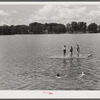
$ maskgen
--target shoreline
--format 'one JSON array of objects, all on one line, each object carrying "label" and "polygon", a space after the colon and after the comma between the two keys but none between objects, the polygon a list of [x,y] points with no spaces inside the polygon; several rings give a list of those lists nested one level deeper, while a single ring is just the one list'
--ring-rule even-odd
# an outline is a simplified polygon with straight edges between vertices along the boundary
[{"label": "shoreline", "polygon": [[4,35],[0,35],[1,36],[6,36],[19,35],[67,35],[65,34],[70,35],[86,35],[90,34],[93,35],[100,34],[100,33],[62,33],[58,34],[60,33],[51,34],[47,33],[49,34],[12,34]]}]

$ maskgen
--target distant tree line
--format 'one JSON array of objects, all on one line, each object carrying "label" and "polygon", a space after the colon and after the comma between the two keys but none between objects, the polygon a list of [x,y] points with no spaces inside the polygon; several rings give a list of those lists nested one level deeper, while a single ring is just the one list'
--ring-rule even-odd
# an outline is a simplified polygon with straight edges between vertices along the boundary
[{"label": "distant tree line", "polygon": [[97,23],[92,23],[88,25],[87,24],[86,22],[78,22],[74,21],[65,25],[64,24],[52,23],[46,23],[44,24],[36,22],[31,23],[28,25],[14,25],[16,26],[12,25],[10,26],[6,25],[0,26],[0,35],[7,35],[22,34],[59,34],[68,33],[72,34],[83,33],[100,33],[100,25],[95,24]]},{"label": "distant tree line", "polygon": [[67,24],[66,27],[66,32],[71,33],[100,33],[100,24],[99,27],[96,23],[92,23],[88,25],[87,24],[86,22],[77,22],[73,21],[73,22]]}]

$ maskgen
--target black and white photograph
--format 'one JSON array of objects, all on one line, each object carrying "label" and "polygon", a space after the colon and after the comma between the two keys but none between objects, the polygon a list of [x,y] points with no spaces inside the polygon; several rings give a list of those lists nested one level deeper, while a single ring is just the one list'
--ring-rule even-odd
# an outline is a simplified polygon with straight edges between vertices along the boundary
[{"label": "black and white photograph", "polygon": [[[76,3],[70,3],[66,2],[58,3],[46,3],[38,2],[36,3],[35,2],[28,4],[29,3],[23,4],[8,4],[4,3],[4,4],[0,3],[0,90],[45,90],[43,94],[47,94],[46,90],[56,90],[60,91],[60,90],[64,91],[75,90],[75,91],[80,90],[100,90],[100,2],[93,3],[91,4],[82,2]],[[53,93],[48,92],[52,95]]]}]

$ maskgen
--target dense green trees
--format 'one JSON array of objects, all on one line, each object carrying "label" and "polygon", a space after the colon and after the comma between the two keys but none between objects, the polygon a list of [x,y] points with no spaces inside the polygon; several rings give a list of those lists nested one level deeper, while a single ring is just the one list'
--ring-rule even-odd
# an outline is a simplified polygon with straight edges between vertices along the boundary
[{"label": "dense green trees", "polygon": [[65,25],[61,24],[53,23],[48,23],[50,24],[47,23],[43,24],[35,22],[30,24],[29,25],[29,30],[31,34],[43,34],[52,33],[50,34],[56,33],[54,34],[59,33],[65,33],[66,32],[66,28]]},{"label": "dense green trees", "polygon": [[78,24],[78,23],[74,21],[72,23],[71,21],[72,32],[78,32],[78,27],[79,29]]},{"label": "dense green trees", "polygon": [[1,26],[0,27],[0,35],[8,35],[8,33],[11,34],[11,28],[9,26],[5,25]]},{"label": "dense green trees", "polygon": [[78,31],[81,32],[86,33],[87,26],[86,22],[78,22]]},{"label": "dense green trees", "polygon": [[60,24],[56,23],[46,23],[44,24],[36,22],[31,23],[28,25],[15,25],[17,26],[12,25],[10,26],[6,25],[0,26],[0,35],[7,35],[22,34],[58,34],[69,33],[73,34],[82,33],[100,33],[100,25],[95,24],[97,23],[92,23],[88,25],[87,24],[87,23],[82,21],[80,22],[72,21],[72,22],[67,24],[66,27],[64,24],[58,23]]},{"label": "dense green trees", "polygon": [[45,29],[45,25],[40,23],[35,22],[30,24],[29,25],[29,32],[32,34],[43,34]]},{"label": "dense green trees", "polygon": [[96,23],[91,23],[88,27],[88,32],[91,33],[97,33],[97,27],[98,27]]},{"label": "dense green trees", "polygon": [[70,23],[69,22],[66,26],[66,32],[71,33],[73,32],[72,27]]},{"label": "dense green trees", "polygon": [[0,26],[0,35],[7,35],[20,34],[29,34],[29,27],[25,25],[15,25],[17,26],[11,25],[12,26],[3,25],[5,26]]},{"label": "dense green trees", "polygon": [[73,21],[73,22],[70,23],[72,24],[68,23],[66,27],[67,28],[67,32],[70,33],[85,33],[87,28],[87,26],[86,22],[77,22]]},{"label": "dense green trees", "polygon": [[58,34],[61,33],[66,33],[66,29],[65,25],[61,24],[53,23],[46,24],[48,23],[45,24],[45,30],[46,28],[47,32],[52,34],[55,33],[55,34],[58,33]]}]

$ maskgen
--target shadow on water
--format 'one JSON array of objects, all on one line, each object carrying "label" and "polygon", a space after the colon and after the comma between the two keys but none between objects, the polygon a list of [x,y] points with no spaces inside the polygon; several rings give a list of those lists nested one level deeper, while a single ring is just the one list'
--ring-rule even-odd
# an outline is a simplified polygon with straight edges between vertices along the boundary
[{"label": "shadow on water", "polygon": [[80,67],[81,66],[81,62],[79,58],[75,59],[77,60],[77,66]]},{"label": "shadow on water", "polygon": [[81,62],[79,58],[78,57],[75,62],[75,59],[71,58],[67,61],[66,59],[63,59],[63,67],[61,68],[64,68],[68,66],[69,63],[69,67],[74,67],[75,66],[79,67],[81,65],[80,62]]},{"label": "shadow on water", "polygon": [[74,66],[73,62],[73,58],[70,58],[69,63],[70,63],[70,67],[73,67]]},{"label": "shadow on water", "polygon": [[66,59],[63,59],[63,67],[61,68],[65,68],[67,64]]}]

